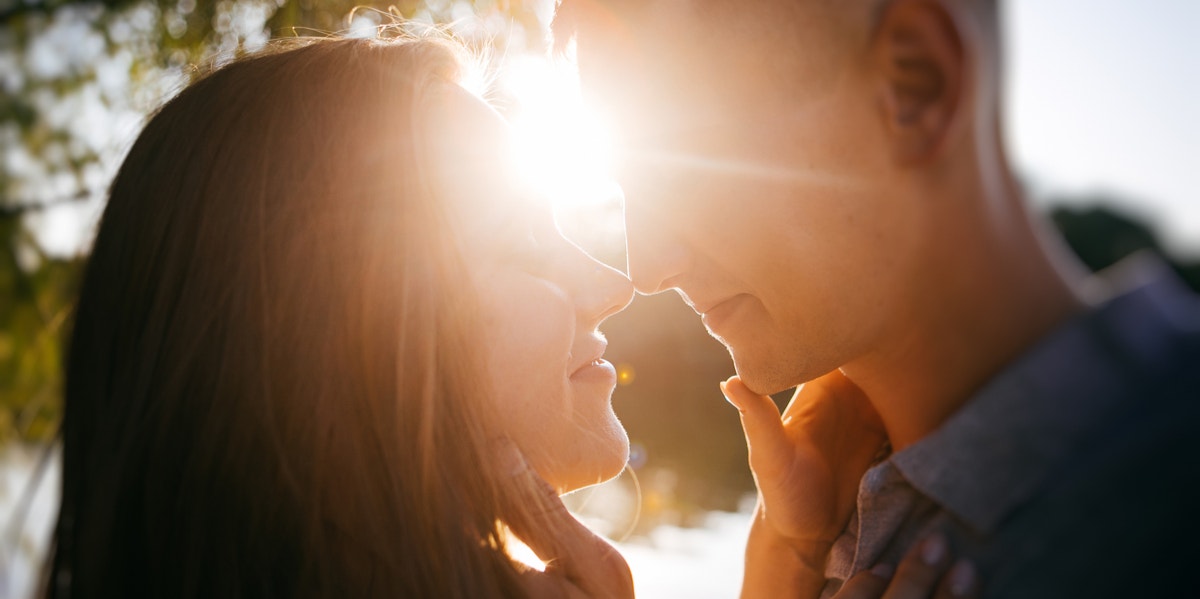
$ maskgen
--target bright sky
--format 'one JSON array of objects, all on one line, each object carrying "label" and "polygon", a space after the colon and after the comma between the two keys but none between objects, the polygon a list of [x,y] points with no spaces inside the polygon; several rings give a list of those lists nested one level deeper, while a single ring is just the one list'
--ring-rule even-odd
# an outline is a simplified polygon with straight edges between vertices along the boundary
[{"label": "bright sky", "polygon": [[1022,175],[1031,183],[1037,196],[1105,190],[1135,203],[1124,206],[1154,223],[1172,248],[1200,258],[1200,56],[1200,1],[1186,0],[1005,0],[1008,37],[1008,126],[1010,146]]}]

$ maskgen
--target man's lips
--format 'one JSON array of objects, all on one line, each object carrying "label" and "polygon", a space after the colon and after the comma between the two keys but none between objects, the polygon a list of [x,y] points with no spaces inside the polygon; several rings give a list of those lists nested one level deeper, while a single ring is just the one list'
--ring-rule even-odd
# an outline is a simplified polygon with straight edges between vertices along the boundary
[{"label": "man's lips", "polygon": [[748,297],[744,294],[737,294],[715,301],[693,305],[693,309],[701,316],[702,320],[707,328],[713,331],[732,315],[742,303],[742,300]]},{"label": "man's lips", "polygon": [[741,294],[724,297],[721,299],[704,302],[693,301],[689,297],[685,295],[685,300],[694,311],[699,315],[703,316],[736,298]]}]

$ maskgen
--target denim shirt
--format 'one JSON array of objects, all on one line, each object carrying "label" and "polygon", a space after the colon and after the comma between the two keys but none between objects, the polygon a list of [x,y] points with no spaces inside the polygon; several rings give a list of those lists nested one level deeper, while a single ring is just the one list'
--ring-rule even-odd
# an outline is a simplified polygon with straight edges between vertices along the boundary
[{"label": "denim shirt", "polygon": [[[1173,380],[1196,379],[1200,369],[1200,300],[1160,262],[1141,255],[1119,264],[1101,277],[1125,289],[1056,329],[990,380],[933,433],[869,469],[861,480],[855,515],[832,549],[826,568],[827,584],[821,597],[829,597],[851,576],[880,562],[896,564],[912,544],[935,529],[949,534],[958,553],[981,562],[986,596],[1024,596],[1041,588],[1058,588],[1073,595],[1086,583],[1070,580],[1073,569],[1084,570],[1130,548],[1106,549],[1081,545],[1126,537],[1156,544],[1152,531],[1139,537],[1129,531],[1159,530],[1135,522],[1110,535],[1092,536],[1089,526],[1104,530],[1112,525],[1102,502],[1129,502],[1132,521],[1142,514],[1135,506],[1154,498],[1136,499],[1139,482],[1103,479],[1133,470],[1117,467],[1146,453],[1155,440],[1131,442],[1129,451],[1111,451],[1106,463],[1082,467],[1115,439],[1145,437],[1147,433],[1127,423],[1152,420],[1145,415],[1169,409],[1159,396],[1171,396],[1177,405],[1186,405],[1181,417],[1193,418],[1200,391],[1193,382],[1162,386]],[[1192,451],[1167,476],[1200,474]],[[1107,490],[1091,502],[1081,496],[1055,503],[1042,497],[1080,495],[1087,486]],[[1078,564],[1052,565],[1061,551],[1069,553]],[[1014,522],[1011,534],[1003,534],[1015,512],[1028,512]],[[1173,423],[1175,438],[1189,430]],[[1107,554],[1089,558],[1087,551],[1103,551]],[[1048,570],[1035,576],[1036,564]]]}]

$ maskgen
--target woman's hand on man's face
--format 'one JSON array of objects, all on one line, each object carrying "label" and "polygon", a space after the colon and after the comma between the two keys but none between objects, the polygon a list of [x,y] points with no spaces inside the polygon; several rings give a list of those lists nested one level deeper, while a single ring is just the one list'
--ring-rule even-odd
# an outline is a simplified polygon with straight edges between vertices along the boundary
[{"label": "woman's hand on man's face", "polygon": [[759,500],[747,542],[742,592],[743,599],[785,596],[796,597],[818,597],[825,585],[824,565],[832,545],[844,529],[855,506],[859,481],[886,441],[881,420],[860,389],[836,371],[808,383],[798,390],[781,416],[771,397],[755,394],[734,376],[720,386],[728,401],[738,409],[747,441],[750,466],[759,490]]},{"label": "woman's hand on man's face", "polygon": [[855,507],[859,482],[867,469],[878,456],[886,440],[882,422],[862,391],[837,370],[801,386],[781,416],[771,397],[754,394],[735,376],[721,385],[725,397],[739,410],[749,452],[749,461],[761,498],[760,512],[762,523],[773,529],[773,533],[803,554],[826,551],[843,531]]},{"label": "woman's hand on man's face", "polygon": [[[759,502],[748,543],[742,598],[818,595],[825,584],[823,565],[834,542],[846,526],[856,504],[859,481],[884,447],[886,436],[883,425],[864,393],[837,370],[801,386],[781,416],[770,397],[754,394],[735,376],[721,386],[726,397],[740,412],[750,456],[749,460],[759,491]],[[946,538],[936,535],[916,545],[896,569],[883,564],[850,578],[834,599],[965,599],[977,596],[979,588],[974,568],[964,560],[952,565]]]},{"label": "woman's hand on man's face", "polygon": [[536,599],[609,599],[633,598],[634,594],[633,578],[627,563],[616,549],[577,520],[567,509],[554,489],[529,466],[520,450],[508,440],[498,444],[499,460],[509,476],[509,483],[521,491],[513,498],[521,500],[521,505],[505,506],[509,529],[547,565],[543,573],[532,569],[523,574],[522,582],[529,597]]}]

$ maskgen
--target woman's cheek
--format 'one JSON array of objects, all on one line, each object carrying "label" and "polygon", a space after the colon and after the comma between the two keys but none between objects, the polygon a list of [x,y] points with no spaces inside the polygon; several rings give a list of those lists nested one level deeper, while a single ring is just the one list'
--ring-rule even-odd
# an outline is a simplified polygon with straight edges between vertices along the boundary
[{"label": "woman's cheek", "polygon": [[567,365],[574,334],[574,314],[561,295],[535,281],[500,277],[486,287],[483,313],[492,399],[501,434],[508,436],[520,447],[535,469],[546,475],[555,455],[570,449],[554,439],[564,435],[571,426],[569,407],[566,400]]}]

